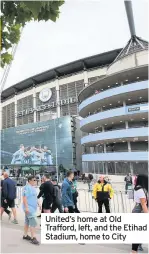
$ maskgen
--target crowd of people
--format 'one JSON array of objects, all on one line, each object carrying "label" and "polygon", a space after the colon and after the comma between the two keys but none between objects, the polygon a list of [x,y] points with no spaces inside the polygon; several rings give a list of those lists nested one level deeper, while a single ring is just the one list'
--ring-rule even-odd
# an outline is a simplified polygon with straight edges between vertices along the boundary
[{"label": "crowd of people", "polygon": [[24,164],[39,165],[53,165],[53,158],[51,152],[51,150],[46,146],[45,145],[41,146],[32,146],[26,147],[22,144],[21,144],[18,151],[17,151],[12,155],[12,159],[11,164],[15,164],[20,165]]},{"label": "crowd of people", "polygon": [[[34,244],[38,245],[40,243],[36,238],[35,229],[37,225],[36,214],[38,205],[42,213],[54,213],[58,209],[59,213],[80,213],[79,209],[77,205],[77,200],[79,193],[77,189],[77,177],[73,171],[69,170],[61,186],[57,182],[55,178],[51,178],[49,174],[45,173],[41,179],[42,181],[40,186],[38,195],[35,187],[36,179],[33,175],[28,176],[28,183],[24,186],[22,196],[23,198],[22,205],[25,217],[24,234],[22,239],[27,240]],[[7,213],[10,219],[13,212],[13,223],[18,225],[17,215],[15,206],[16,192],[16,187],[15,183],[9,176],[7,172],[3,172],[3,178],[5,178],[1,180],[1,217],[4,211]],[[100,176],[99,180],[93,185],[93,189],[92,194],[93,198],[97,201],[98,207],[98,213],[102,213],[103,205],[105,208],[106,213],[110,213],[110,206],[109,201],[114,197],[114,191],[111,184],[107,178],[108,177]],[[134,180],[133,198],[135,202],[133,213],[142,213],[140,212],[148,213],[148,176],[144,175],[138,175]],[[136,253],[138,249],[142,250],[141,242],[140,244],[132,244],[132,253]],[[131,175],[127,175],[125,178],[126,185],[132,184],[132,179]],[[31,237],[28,235],[29,229],[30,228]],[[11,208],[12,212],[8,209]],[[37,216],[41,218],[41,215]],[[42,199],[42,205],[41,202],[41,197]]]},{"label": "crowd of people", "polygon": [[[23,199],[22,204],[23,210],[25,214],[25,222],[23,239],[28,240],[32,243],[38,245],[39,243],[35,236],[35,229],[37,225],[36,216],[38,205],[42,213],[54,213],[58,209],[60,213],[68,213],[80,212],[77,206],[77,200],[78,194],[76,177],[73,171],[68,171],[67,176],[64,180],[62,186],[58,185],[55,178],[51,178],[49,174],[45,173],[42,178],[42,182],[40,186],[39,193],[38,195],[35,187],[36,179],[33,175],[28,176],[28,180],[27,184],[23,187],[23,191],[22,195]],[[8,173],[4,171],[3,175],[3,179],[1,179],[1,216],[3,215],[3,211],[7,213],[10,220],[13,212],[14,218],[12,222],[15,224],[18,224],[17,215],[15,206],[16,192],[16,185],[14,181],[10,178]],[[31,236],[27,235],[30,227]],[[42,198],[42,203],[41,205],[40,198]],[[11,208],[12,212],[8,209]]]}]

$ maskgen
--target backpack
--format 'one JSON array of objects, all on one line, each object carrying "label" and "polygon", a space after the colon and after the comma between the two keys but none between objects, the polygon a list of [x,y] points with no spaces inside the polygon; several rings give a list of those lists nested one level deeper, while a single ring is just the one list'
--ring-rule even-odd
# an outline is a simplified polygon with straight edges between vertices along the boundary
[{"label": "backpack", "polygon": [[[135,206],[132,211],[132,213],[142,213],[143,211],[141,204],[135,204]],[[140,186],[137,186],[135,189],[136,191],[140,189],[143,189],[144,193],[146,197],[147,203],[147,208],[148,206],[148,200],[147,191]],[[134,189],[133,192],[134,194]]]},{"label": "backpack", "polygon": [[54,185],[54,190],[53,194],[54,200],[60,200],[61,198],[61,187],[58,185]]}]

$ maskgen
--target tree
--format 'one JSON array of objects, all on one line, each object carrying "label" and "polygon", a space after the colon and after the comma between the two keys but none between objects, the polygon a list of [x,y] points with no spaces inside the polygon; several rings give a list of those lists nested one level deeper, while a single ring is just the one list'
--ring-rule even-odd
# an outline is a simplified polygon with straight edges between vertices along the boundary
[{"label": "tree", "polygon": [[13,46],[19,42],[22,28],[24,27],[27,22],[32,21],[46,21],[50,20],[54,22],[56,21],[59,16],[60,12],[60,7],[64,2],[65,1],[61,0],[56,1],[53,0],[49,1],[2,1],[1,4],[1,12],[0,25],[1,43],[0,47],[1,55],[1,66],[3,67],[7,64],[8,64],[12,61],[12,57],[11,52]]}]

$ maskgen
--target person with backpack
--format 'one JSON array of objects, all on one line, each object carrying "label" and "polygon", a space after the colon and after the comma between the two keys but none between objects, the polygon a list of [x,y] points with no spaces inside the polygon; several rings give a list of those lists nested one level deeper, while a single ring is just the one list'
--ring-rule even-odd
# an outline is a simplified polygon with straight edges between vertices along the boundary
[{"label": "person with backpack", "polygon": [[111,185],[111,184],[108,183],[104,180],[104,176],[100,176],[99,181],[94,185],[93,192],[92,194],[96,201],[97,201],[98,205],[98,213],[102,213],[102,207],[104,204],[106,212],[106,213],[110,213],[109,200],[113,197],[114,193],[114,191]]},{"label": "person with backpack", "polygon": [[[145,212],[143,213],[148,213],[148,181],[148,177],[147,175],[140,174],[137,178],[135,187],[134,188],[134,196],[135,206],[132,211],[132,213],[140,213]],[[132,253],[137,253],[138,250],[140,246],[140,243],[136,244],[132,244]]]},{"label": "person with backpack", "polygon": [[125,183],[125,194],[127,194],[128,190],[128,188],[132,187],[132,178],[131,174],[127,174],[124,179]]},{"label": "person with backpack", "polygon": [[17,218],[15,205],[16,193],[16,184],[10,177],[9,179],[9,174],[6,172],[4,172],[3,189],[2,188],[3,194],[3,201],[1,211],[1,217],[3,213],[9,206],[11,209],[14,217],[14,221],[13,219],[12,223],[17,224],[18,224],[18,222]]},{"label": "person with backpack", "polygon": [[57,183],[54,177],[52,180],[52,181],[54,188],[54,195],[53,202],[51,210],[51,213],[54,213],[58,208],[59,212],[59,213],[63,213],[62,202],[61,192],[61,188]]}]

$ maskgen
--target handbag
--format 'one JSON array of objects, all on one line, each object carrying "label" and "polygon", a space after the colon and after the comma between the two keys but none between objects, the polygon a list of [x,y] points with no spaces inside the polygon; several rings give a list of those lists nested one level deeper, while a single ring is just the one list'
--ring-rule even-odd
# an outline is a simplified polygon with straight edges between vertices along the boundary
[{"label": "handbag", "polygon": [[[133,207],[132,213],[142,213],[143,212],[142,205],[140,203],[136,203],[134,209]],[[146,197],[147,203],[147,207],[148,205],[148,201],[147,192],[143,189],[144,192]]]},{"label": "handbag", "polygon": [[142,207],[140,203],[136,203],[134,209],[133,207],[132,213],[142,213],[143,211]]}]

